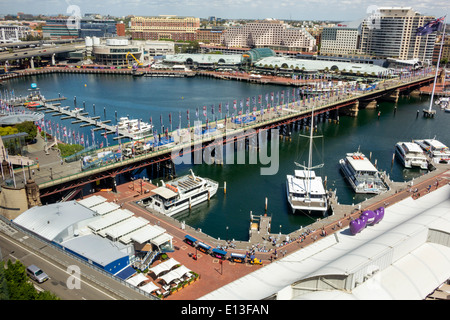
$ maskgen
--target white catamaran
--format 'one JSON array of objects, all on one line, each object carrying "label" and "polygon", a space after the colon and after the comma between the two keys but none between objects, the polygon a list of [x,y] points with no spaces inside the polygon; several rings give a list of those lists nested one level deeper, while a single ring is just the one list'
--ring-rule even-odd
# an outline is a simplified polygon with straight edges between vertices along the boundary
[{"label": "white catamaran", "polygon": [[314,125],[314,110],[312,110],[309,148],[308,167],[295,162],[296,166],[303,168],[303,170],[295,170],[293,175],[287,175],[286,186],[287,198],[293,212],[294,213],[297,211],[311,213],[313,212],[325,214],[328,209],[328,203],[327,194],[320,176],[316,176],[314,169],[323,167],[323,164],[312,167],[312,144]]},{"label": "white catamaran", "polygon": [[428,160],[421,147],[417,144],[413,142],[398,142],[395,146],[395,150],[398,157],[405,168],[419,167],[422,169],[428,169]]},{"label": "white catamaran", "polygon": [[156,188],[151,191],[156,194],[144,200],[141,203],[147,208],[159,212],[168,216],[172,216],[178,213],[191,208],[196,205],[208,200],[216,194],[218,187],[218,183],[212,180],[195,176],[191,169],[191,174],[183,176],[168,183],[163,183],[163,186]]},{"label": "white catamaran", "polygon": [[378,194],[388,190],[388,186],[376,168],[365,155],[361,153],[358,148],[358,151],[353,153],[347,153],[345,158],[340,160],[341,169],[350,184],[356,193],[369,193]]}]

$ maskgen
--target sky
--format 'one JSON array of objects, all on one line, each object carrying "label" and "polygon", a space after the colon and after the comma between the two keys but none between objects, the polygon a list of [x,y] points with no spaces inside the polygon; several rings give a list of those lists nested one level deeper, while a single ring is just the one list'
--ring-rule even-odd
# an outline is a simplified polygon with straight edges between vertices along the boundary
[{"label": "sky", "polygon": [[148,16],[167,15],[190,16],[205,18],[212,16],[229,19],[260,19],[271,18],[283,20],[313,20],[352,21],[362,19],[367,16],[367,9],[372,6],[385,7],[411,7],[423,15],[429,15],[440,17],[450,13],[450,4],[448,0],[411,0],[407,1],[401,0],[396,1],[390,0],[383,1],[377,0],[243,0],[101,0],[0,0],[0,14],[7,14],[21,12],[32,14],[61,14],[74,15],[78,9],[82,16],[87,13],[96,13],[120,17],[128,15]]}]

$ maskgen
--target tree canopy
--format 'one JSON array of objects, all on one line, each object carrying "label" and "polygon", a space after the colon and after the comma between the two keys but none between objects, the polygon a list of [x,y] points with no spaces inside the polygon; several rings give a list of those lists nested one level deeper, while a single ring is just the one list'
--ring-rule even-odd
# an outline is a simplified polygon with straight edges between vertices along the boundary
[{"label": "tree canopy", "polygon": [[27,276],[26,271],[26,267],[18,260],[14,263],[8,260],[6,267],[3,261],[0,262],[0,300],[60,300],[57,296],[48,291],[44,291],[38,292],[33,285],[31,281]]}]

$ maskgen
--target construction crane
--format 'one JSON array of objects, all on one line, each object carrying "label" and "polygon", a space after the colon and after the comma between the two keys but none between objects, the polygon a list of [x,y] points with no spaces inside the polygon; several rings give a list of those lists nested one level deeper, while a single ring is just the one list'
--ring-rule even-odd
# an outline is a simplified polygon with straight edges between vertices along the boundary
[{"label": "construction crane", "polygon": [[144,65],[137,59],[136,58],[132,53],[128,52],[126,55],[126,59],[128,62],[128,56],[131,55],[131,56],[136,62],[136,64],[134,65],[140,66]]}]

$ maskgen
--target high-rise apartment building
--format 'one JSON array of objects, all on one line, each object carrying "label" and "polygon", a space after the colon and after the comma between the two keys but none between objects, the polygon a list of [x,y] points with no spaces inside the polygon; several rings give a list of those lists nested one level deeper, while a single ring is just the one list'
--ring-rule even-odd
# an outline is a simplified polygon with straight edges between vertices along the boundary
[{"label": "high-rise apartment building", "polygon": [[418,60],[431,63],[436,34],[434,33],[424,36],[416,36],[417,28],[422,26],[434,19],[434,17],[421,15],[410,7],[380,7],[373,16],[363,22],[361,26],[361,40],[360,49],[362,54],[367,54],[385,58],[394,58],[402,60],[418,59]]},{"label": "high-rise apartment building", "polygon": [[193,17],[163,16],[159,16],[155,17],[135,17],[131,19],[131,31],[133,39],[150,40],[154,40],[169,39],[177,41],[192,41],[196,40],[196,33],[200,26],[200,19]]},{"label": "high-rise apartment building", "polygon": [[320,49],[320,54],[333,55],[339,56],[351,54],[356,54],[358,49],[359,32],[357,28],[339,27],[327,27],[323,29],[321,36]]},{"label": "high-rise apartment building", "polygon": [[268,47],[275,50],[285,50],[307,52],[313,51],[315,49],[316,41],[312,35],[303,28],[291,28],[282,21],[276,20],[263,20],[259,21],[251,22],[241,26],[229,27],[224,33],[222,37],[222,44],[228,47],[252,47],[257,48]]}]

